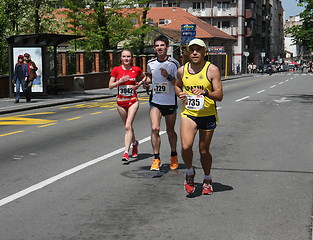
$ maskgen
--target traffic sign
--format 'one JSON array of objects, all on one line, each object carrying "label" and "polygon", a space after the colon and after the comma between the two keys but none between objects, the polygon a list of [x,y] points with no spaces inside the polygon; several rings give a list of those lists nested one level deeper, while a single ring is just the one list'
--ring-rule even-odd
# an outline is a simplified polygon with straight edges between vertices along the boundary
[{"label": "traffic sign", "polygon": [[244,56],[248,57],[249,56],[249,52],[243,52]]},{"label": "traffic sign", "polygon": [[191,40],[195,38],[196,34],[196,24],[185,24],[181,25],[181,27],[182,32],[181,33],[181,45],[188,45],[188,44]]}]

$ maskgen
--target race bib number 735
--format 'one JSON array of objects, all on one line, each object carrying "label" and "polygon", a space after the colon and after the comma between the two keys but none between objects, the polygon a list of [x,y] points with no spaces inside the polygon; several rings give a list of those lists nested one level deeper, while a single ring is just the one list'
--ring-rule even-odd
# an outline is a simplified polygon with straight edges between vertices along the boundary
[{"label": "race bib number 735", "polygon": [[186,98],[185,105],[186,109],[193,110],[200,110],[204,108],[204,96],[202,95],[187,95],[187,100]]}]

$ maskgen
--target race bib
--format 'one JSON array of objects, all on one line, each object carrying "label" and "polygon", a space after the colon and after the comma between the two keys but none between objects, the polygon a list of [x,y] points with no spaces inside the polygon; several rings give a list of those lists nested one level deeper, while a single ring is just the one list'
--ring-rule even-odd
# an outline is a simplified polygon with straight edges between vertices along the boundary
[{"label": "race bib", "polygon": [[191,110],[199,110],[204,109],[204,96],[202,95],[187,95],[187,98],[185,102],[185,108]]},{"label": "race bib", "polygon": [[154,83],[153,86],[153,92],[156,94],[168,94],[169,92],[169,84],[168,82],[164,82],[162,83]]},{"label": "race bib", "polygon": [[132,90],[132,85],[123,85],[119,86],[119,93],[121,96],[128,97],[133,96],[134,92],[133,88]]}]

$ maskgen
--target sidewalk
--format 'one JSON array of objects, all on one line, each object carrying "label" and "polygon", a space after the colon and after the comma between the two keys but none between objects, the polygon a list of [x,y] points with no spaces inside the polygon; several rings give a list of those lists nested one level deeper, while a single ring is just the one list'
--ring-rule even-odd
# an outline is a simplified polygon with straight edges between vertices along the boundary
[{"label": "sidewalk", "polygon": [[[111,90],[107,88],[100,88],[102,89],[86,90],[80,93],[74,92],[68,92],[60,93],[56,95],[51,95],[35,97],[28,103],[26,103],[26,100],[22,98],[18,104],[14,103],[14,98],[0,98],[0,115],[9,113],[20,112],[33,109],[48,107],[86,101],[90,101],[100,99],[115,97],[117,92],[116,88]],[[239,75],[229,76],[228,80],[245,77],[254,76],[250,74],[243,74]],[[141,87],[137,93],[146,92]],[[224,77],[222,77],[222,81],[225,81]]]}]

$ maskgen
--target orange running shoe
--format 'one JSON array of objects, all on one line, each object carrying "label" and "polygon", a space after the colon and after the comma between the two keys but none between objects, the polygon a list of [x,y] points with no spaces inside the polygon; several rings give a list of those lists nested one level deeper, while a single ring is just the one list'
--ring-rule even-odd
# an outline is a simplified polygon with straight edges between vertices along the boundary
[{"label": "orange running shoe", "polygon": [[179,165],[178,162],[178,157],[176,156],[171,156],[170,161],[171,161],[170,165],[170,169],[173,170],[177,169]]},{"label": "orange running shoe", "polygon": [[159,171],[160,167],[160,161],[161,163],[160,159],[156,159],[158,158],[152,160],[152,164],[150,168],[151,171]]}]

